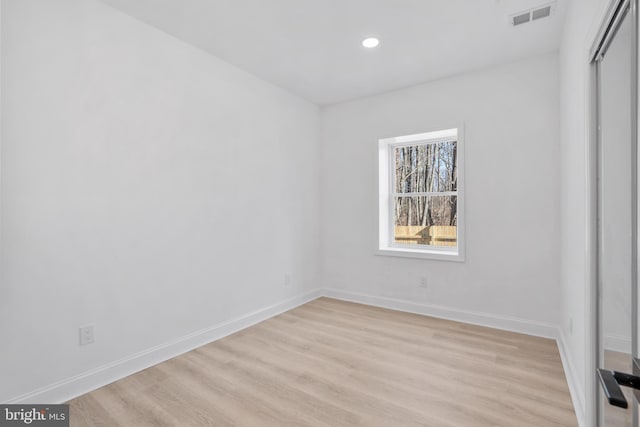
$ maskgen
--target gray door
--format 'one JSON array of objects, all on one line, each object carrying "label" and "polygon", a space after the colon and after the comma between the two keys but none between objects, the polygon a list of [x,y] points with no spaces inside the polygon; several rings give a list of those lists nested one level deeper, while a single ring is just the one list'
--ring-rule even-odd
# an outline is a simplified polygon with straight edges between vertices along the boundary
[{"label": "gray door", "polygon": [[634,374],[634,358],[637,354],[636,336],[637,236],[637,191],[636,106],[636,75],[635,10],[636,2],[627,0],[616,3],[598,46],[594,63],[597,79],[598,143],[598,343],[598,376],[602,387],[598,387],[599,397],[599,425],[609,427],[638,426],[637,401],[632,388],[625,386],[624,374]]}]

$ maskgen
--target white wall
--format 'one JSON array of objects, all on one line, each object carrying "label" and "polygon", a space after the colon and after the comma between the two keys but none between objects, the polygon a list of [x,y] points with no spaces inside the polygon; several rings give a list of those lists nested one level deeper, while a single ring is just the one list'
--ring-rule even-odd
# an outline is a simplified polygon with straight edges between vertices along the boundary
[{"label": "white wall", "polygon": [[[0,401],[4,401],[181,336],[283,300],[316,287],[318,226],[317,137],[320,113],[316,107],[94,0],[3,0],[2,5],[2,265],[0,307]],[[78,326],[95,323],[96,344],[79,347]],[[291,274],[291,285],[285,286],[284,274]]]},{"label": "white wall", "polygon": [[562,318],[560,324],[570,363],[570,367],[579,399],[579,417],[584,417],[587,407],[592,408],[595,403],[589,400],[592,391],[588,386],[587,375],[591,382],[593,374],[586,361],[592,352],[588,338],[592,331],[590,326],[592,314],[589,310],[590,300],[588,271],[590,267],[586,237],[588,204],[587,189],[587,158],[589,142],[590,113],[589,108],[589,89],[590,81],[588,52],[593,42],[609,1],[605,0],[572,0],[569,8],[560,55],[561,93],[561,181],[561,260]]},{"label": "white wall", "polygon": [[[557,54],[552,54],[524,61],[475,72],[326,108],[322,115],[321,207],[322,217],[322,283],[326,288],[453,308],[460,311],[485,313],[495,317],[505,316],[554,326],[560,319],[559,206],[559,87]],[[466,261],[462,263],[376,256],[377,166],[377,141],[382,138],[423,132],[465,122],[466,152]],[[426,290],[419,287],[421,276],[427,276],[429,284]]]}]

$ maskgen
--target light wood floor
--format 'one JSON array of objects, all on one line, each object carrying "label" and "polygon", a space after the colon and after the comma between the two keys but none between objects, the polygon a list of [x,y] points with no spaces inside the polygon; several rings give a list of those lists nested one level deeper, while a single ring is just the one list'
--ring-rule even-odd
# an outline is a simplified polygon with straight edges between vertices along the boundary
[{"label": "light wood floor", "polygon": [[550,340],[329,299],[321,298],[230,336],[160,364],[71,401],[71,426],[456,426],[577,426],[556,343]]},{"label": "light wood floor", "polygon": [[[622,391],[630,405],[628,409],[623,409],[606,404],[603,406],[605,426],[627,427],[631,427],[633,423],[632,412],[631,406],[635,400],[632,389],[627,387],[621,387]],[[631,354],[608,350],[604,350],[604,368],[628,373],[633,372],[633,359]]]}]

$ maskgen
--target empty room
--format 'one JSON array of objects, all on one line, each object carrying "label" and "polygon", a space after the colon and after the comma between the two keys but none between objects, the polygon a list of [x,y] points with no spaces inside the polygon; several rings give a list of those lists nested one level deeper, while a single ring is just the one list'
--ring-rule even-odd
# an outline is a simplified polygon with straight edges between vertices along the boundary
[{"label": "empty room", "polygon": [[640,427],[639,206],[638,187],[639,0],[0,0],[0,426],[229,426]]}]

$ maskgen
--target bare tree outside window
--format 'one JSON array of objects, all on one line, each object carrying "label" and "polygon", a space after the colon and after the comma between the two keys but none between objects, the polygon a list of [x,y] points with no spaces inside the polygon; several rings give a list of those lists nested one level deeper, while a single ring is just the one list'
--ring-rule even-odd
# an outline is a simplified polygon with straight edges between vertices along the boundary
[{"label": "bare tree outside window", "polygon": [[393,149],[394,181],[394,204],[395,242],[403,244],[417,244],[435,246],[457,246],[457,141],[450,141],[421,143],[413,145],[396,147]]}]

